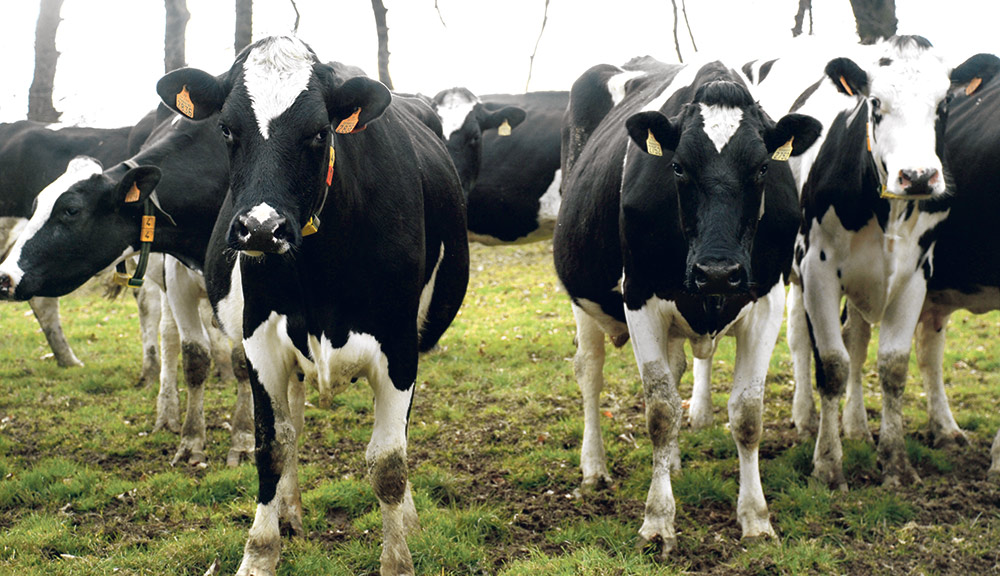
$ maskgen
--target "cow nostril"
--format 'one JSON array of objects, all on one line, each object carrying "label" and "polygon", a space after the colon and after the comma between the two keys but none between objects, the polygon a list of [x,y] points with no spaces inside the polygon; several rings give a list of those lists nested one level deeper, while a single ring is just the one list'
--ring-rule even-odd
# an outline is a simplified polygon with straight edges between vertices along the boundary
[{"label": "cow nostril", "polygon": [[245,216],[239,216],[235,221],[233,225],[233,230],[237,237],[241,239],[245,239],[249,237],[250,233]]},{"label": "cow nostril", "polygon": [[693,278],[695,285],[699,289],[703,287],[708,283],[709,279],[707,271],[700,265],[695,264],[693,268]]},{"label": "cow nostril", "polygon": [[281,218],[276,222],[276,226],[273,234],[274,238],[277,242],[291,242],[294,238],[294,233],[286,218]]},{"label": "cow nostril", "polygon": [[11,281],[10,276],[6,274],[2,274],[0,277],[0,296],[5,297],[10,296],[11,290]]},{"label": "cow nostril", "polygon": [[743,272],[742,267],[738,265],[734,265],[730,270],[728,280],[728,284],[732,287],[738,287],[742,284],[743,278]]}]

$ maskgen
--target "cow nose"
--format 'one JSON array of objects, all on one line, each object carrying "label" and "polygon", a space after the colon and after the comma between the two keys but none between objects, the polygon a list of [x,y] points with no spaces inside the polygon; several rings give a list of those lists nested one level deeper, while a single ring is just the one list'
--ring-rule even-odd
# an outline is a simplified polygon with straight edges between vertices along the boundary
[{"label": "cow nose", "polygon": [[701,294],[723,294],[736,292],[746,289],[747,275],[743,266],[737,263],[727,262],[714,262],[712,263],[694,263],[692,271],[694,286]]},{"label": "cow nose", "polygon": [[234,219],[229,231],[228,242],[233,249],[253,254],[268,253],[283,253],[288,250],[295,239],[295,235],[291,225],[285,217],[278,215],[274,215],[263,220],[254,217],[248,214],[241,214]]},{"label": "cow nose", "polygon": [[12,279],[7,273],[0,273],[0,299],[11,299],[14,291]]},{"label": "cow nose", "polygon": [[932,168],[928,169],[904,169],[899,171],[899,184],[904,193],[910,195],[926,195],[932,193],[932,186],[936,181],[939,174],[937,169]]}]

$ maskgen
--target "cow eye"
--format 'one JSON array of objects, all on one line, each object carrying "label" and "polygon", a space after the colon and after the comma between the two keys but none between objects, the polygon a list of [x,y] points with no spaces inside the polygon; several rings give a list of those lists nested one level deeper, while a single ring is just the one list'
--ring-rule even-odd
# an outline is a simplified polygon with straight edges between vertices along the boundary
[{"label": "cow eye", "polygon": [[233,138],[232,132],[229,127],[224,124],[220,123],[219,126],[221,132],[224,138],[227,142],[232,142]]},{"label": "cow eye", "polygon": [[79,212],[79,208],[75,206],[66,206],[63,211],[64,215],[68,217],[72,217],[76,216]]},{"label": "cow eye", "polygon": [[759,169],[758,174],[758,178],[761,178],[765,177],[768,171],[768,164],[764,163]]},{"label": "cow eye", "polygon": [[313,139],[315,144],[324,144],[329,136],[329,128],[325,128],[316,133]]},{"label": "cow eye", "polygon": [[679,178],[684,176],[685,172],[682,166],[674,161],[671,165],[674,175]]},{"label": "cow eye", "polygon": [[881,101],[876,97],[872,97],[870,100],[870,106],[874,112],[881,112]]}]

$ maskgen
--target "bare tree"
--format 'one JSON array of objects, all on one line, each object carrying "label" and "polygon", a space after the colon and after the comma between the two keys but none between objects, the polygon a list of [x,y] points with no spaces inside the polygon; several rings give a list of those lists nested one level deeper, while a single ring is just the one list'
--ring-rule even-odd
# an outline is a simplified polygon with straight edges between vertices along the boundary
[{"label": "bare tree", "polygon": [[675,48],[677,53],[679,62],[683,63],[683,59],[680,48],[678,36],[678,22],[677,5],[676,0],[672,0],[673,16],[673,36],[675,44]]},{"label": "bare tree", "polygon": [[687,13],[686,8],[686,1],[682,0],[681,4],[682,12],[687,30],[691,41],[694,52],[698,52],[697,46],[694,39]]},{"label": "bare tree", "polygon": [[813,23],[812,0],[799,0],[798,5],[798,9],[794,21],[795,23],[792,29],[793,38],[802,34],[804,17],[806,12],[809,11],[809,30],[808,35],[813,35]]},{"label": "bare tree", "polygon": [[235,37],[234,46],[235,54],[239,54],[242,50],[250,44],[252,40],[252,0],[235,0]]},{"label": "bare tree", "polygon": [[447,28],[447,26],[444,19],[439,6],[438,4],[438,0],[435,0],[434,6],[437,13],[439,17],[439,19],[441,23],[444,28]]},{"label": "bare tree", "polygon": [[858,35],[862,44],[871,44],[882,38],[888,38],[896,33],[898,22],[895,13],[895,0],[850,0],[856,21]]},{"label": "bare tree", "polygon": [[166,13],[164,43],[164,68],[166,73],[186,65],[185,49],[186,39],[186,26],[190,18],[190,14],[186,6],[186,0],[164,0]]},{"label": "bare tree", "polygon": [[28,119],[43,122],[58,122],[61,113],[55,109],[53,102],[53,92],[57,61],[59,53],[56,49],[55,41],[58,26],[61,20],[60,13],[63,0],[42,0],[36,25],[35,56],[35,68],[33,80],[29,90]]},{"label": "bare tree", "polygon": [[549,0],[545,0],[543,18],[540,31],[535,44],[534,49],[530,57],[529,64],[529,69],[525,87],[525,91],[528,92],[533,69],[533,64],[539,44],[545,29],[547,22],[547,15],[549,4]]},{"label": "bare tree", "polygon": [[383,83],[386,87],[392,90],[393,86],[389,72],[389,59],[390,53],[388,47],[388,29],[386,15],[387,11],[382,0],[372,0],[372,6],[376,24],[376,28],[378,40],[378,69],[379,81]]}]

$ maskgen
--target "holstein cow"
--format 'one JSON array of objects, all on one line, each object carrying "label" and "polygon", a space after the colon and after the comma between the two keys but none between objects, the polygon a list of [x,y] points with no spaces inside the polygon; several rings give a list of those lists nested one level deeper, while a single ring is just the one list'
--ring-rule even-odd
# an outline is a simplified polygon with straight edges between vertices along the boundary
[{"label": "holstein cow", "polygon": [[406,429],[416,376],[418,352],[432,347],[456,315],[467,287],[469,259],[461,185],[441,140],[405,108],[394,105],[388,89],[368,77],[341,78],[299,39],[271,36],[244,49],[228,72],[218,77],[193,69],[177,70],[161,78],[156,89],[167,104],[199,121],[221,110],[218,124],[230,150],[231,190],[217,220],[207,257],[206,276],[210,296],[224,330],[243,342],[253,390],[259,487],[257,509],[238,574],[274,575],[279,558],[281,520],[301,531],[301,505],[297,481],[297,445],[285,387],[295,368],[317,371],[320,385],[360,376],[366,377],[375,394],[374,427],[366,455],[370,479],[381,506],[384,535],[381,574],[414,574],[405,534],[417,521],[407,478]]},{"label": "holstein cow", "polygon": [[[62,127],[24,120],[0,125],[0,254],[5,253],[20,233],[27,219],[31,216],[35,199],[39,192],[64,172],[71,159],[80,154],[87,154],[109,164],[116,163],[127,157],[130,138],[143,139],[150,134],[151,124],[145,118],[137,126],[108,129],[84,127]],[[83,366],[66,341],[59,319],[58,299],[39,297],[30,300],[30,304],[59,366]],[[143,369],[152,369],[154,362],[145,360]]]},{"label": "holstein cow", "polygon": [[[494,94],[477,97],[465,88],[453,88],[441,92],[433,98],[433,104],[441,118],[449,151],[462,179],[468,202],[468,223],[470,240],[489,245],[531,242],[551,237],[560,202],[560,126],[568,101],[568,92],[559,91],[518,94]],[[513,131],[503,128],[504,120]]]},{"label": "holstein cow", "polygon": [[[961,239],[974,232],[960,219],[963,232],[956,234],[949,214],[966,202],[960,187],[951,198],[946,185],[956,171],[943,164],[950,86],[967,86],[970,93],[997,73],[1000,63],[995,56],[980,54],[950,71],[925,38],[904,35],[884,42],[870,63],[841,57],[827,63],[826,77],[804,93],[794,109],[821,118],[826,128],[819,144],[791,165],[801,189],[802,227],[797,242],[795,263],[802,285],[790,290],[789,337],[793,350],[810,340],[814,348],[816,380],[822,402],[812,475],[835,487],[845,488],[838,420],[839,399],[847,386],[850,391],[844,414],[845,434],[871,439],[861,395],[861,375],[872,323],[881,322],[877,363],[882,392],[882,420],[878,451],[886,486],[919,480],[906,455],[901,408],[911,344],[930,282],[947,259],[946,270],[937,282],[942,295],[956,291],[977,294],[981,286],[990,286],[989,273],[981,279],[954,262],[969,262],[969,270],[983,267],[982,251],[971,251]],[[932,433],[940,441],[964,440],[948,406],[940,374],[930,382],[924,374]],[[943,341],[943,322],[955,307],[985,308],[981,301],[971,296],[941,296],[946,303],[937,313],[925,312],[933,329],[921,330],[919,347],[937,355],[938,372]],[[980,183],[970,192],[979,196],[969,205],[973,211],[987,209]],[[948,252],[942,252],[941,230],[952,230]],[[963,178],[978,178],[977,166],[969,161]],[[841,301],[846,295],[847,321],[841,326]]]},{"label": "holstein cow", "polygon": [[754,101],[737,72],[717,62],[700,66],[654,64],[647,60],[638,71],[602,65],[590,69],[573,86],[564,134],[571,143],[562,204],[553,241],[556,270],[572,300],[577,327],[576,375],[583,395],[585,424],[581,458],[584,488],[610,481],[600,432],[599,395],[603,385],[604,333],[620,346],[630,335],[645,394],[646,417],[653,446],[653,472],[640,533],[645,542],[661,541],[663,558],[676,544],[670,471],[679,467],[678,429],[682,411],[676,385],[685,367],[684,340],[690,340],[694,349],[713,349],[718,338],[729,333],[738,339],[734,379],[729,405],[730,424],[740,458],[740,489],[736,512],[745,538],[774,535],[759,477],[758,446],[762,430],[764,385],[769,359],[780,328],[784,303],[783,277],[791,265],[793,239],[798,222],[794,182],[784,160],[807,149],[821,131],[817,120],[792,113],[775,123]]},{"label": "holstein cow", "polygon": [[[66,173],[40,193],[35,213],[0,267],[0,298],[22,300],[39,296],[59,296],[71,292],[101,270],[145,249],[168,254],[195,270],[202,270],[213,226],[228,187],[228,160],[224,141],[217,128],[205,123],[195,123],[175,115],[157,127],[140,153],[103,171],[100,162],[84,156],[71,161]],[[167,297],[180,334],[184,373],[188,389],[187,411],[181,431],[180,445],[172,462],[204,463],[205,427],[203,407],[203,385],[210,366],[210,340],[198,313],[199,282],[191,282],[186,272],[167,265]],[[252,451],[253,441],[249,411],[251,394],[247,383],[239,389],[233,425],[233,445],[228,460],[232,465]],[[156,427],[177,428],[177,397],[175,380],[164,374],[158,399]],[[164,351],[164,362],[176,358]]]}]

